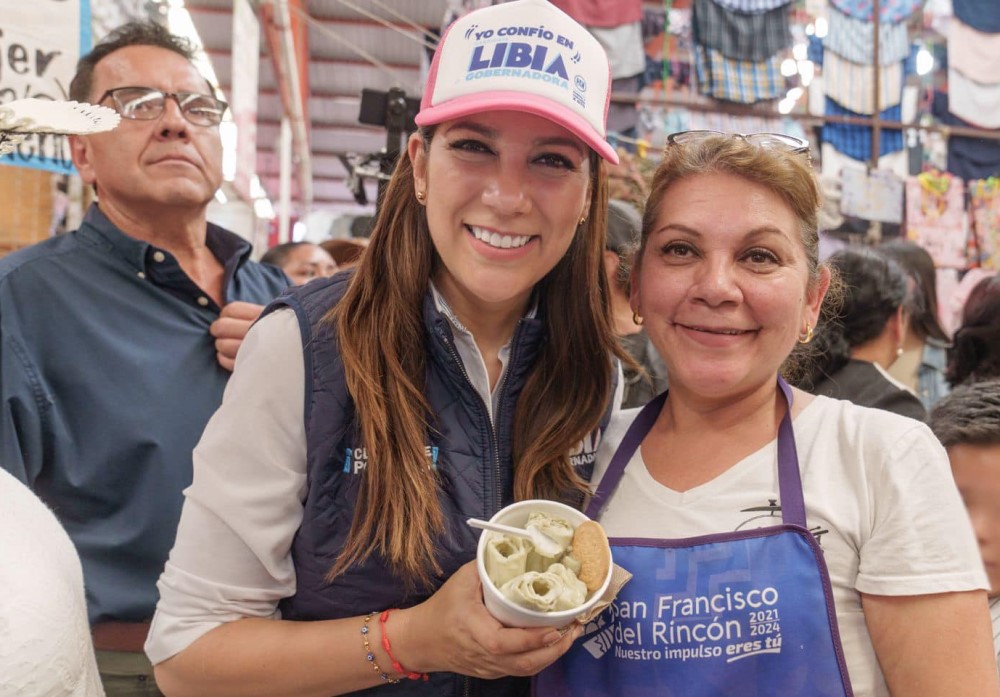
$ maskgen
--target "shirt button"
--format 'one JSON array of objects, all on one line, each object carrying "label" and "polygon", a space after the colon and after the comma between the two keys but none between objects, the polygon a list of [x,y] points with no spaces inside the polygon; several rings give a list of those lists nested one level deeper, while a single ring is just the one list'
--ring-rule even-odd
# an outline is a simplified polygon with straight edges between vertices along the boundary
[{"label": "shirt button", "polygon": [[138,271],[137,273],[137,277],[141,279],[145,279],[146,275],[143,271]]},{"label": "shirt button", "polygon": [[155,251],[153,254],[154,261],[158,262],[163,262],[166,258],[165,254],[160,251]]},{"label": "shirt button", "polygon": [[200,306],[204,307],[208,305],[209,304],[209,300],[205,297],[202,296],[198,297],[197,302]]}]

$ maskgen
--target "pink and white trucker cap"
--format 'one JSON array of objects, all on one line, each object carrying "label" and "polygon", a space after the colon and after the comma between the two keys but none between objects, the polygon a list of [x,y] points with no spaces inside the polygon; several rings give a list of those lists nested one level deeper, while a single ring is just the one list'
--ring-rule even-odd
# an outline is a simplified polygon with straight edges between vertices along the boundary
[{"label": "pink and white trucker cap", "polygon": [[475,113],[503,110],[526,112],[546,118],[575,134],[607,161],[617,164],[620,158],[606,140],[606,118],[609,104],[611,79],[609,62],[604,49],[586,29],[546,0],[516,0],[474,11],[455,21],[445,32],[434,55],[420,109],[414,120],[418,126],[428,126]]}]

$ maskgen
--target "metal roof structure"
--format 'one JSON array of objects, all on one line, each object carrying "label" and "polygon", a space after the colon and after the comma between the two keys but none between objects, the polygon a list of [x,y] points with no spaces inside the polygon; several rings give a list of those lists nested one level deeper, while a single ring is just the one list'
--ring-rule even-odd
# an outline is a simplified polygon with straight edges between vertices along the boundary
[{"label": "metal roof structure", "polygon": [[[288,0],[274,3],[255,3],[258,17],[262,19],[257,107],[257,172],[266,191],[273,199],[279,191],[281,118],[287,111],[282,95],[289,73],[288,56],[276,55],[268,36],[268,6],[287,6],[286,16],[301,28],[305,46],[297,49],[305,58],[306,68],[299,73],[305,83],[302,112],[306,130],[308,175],[299,166],[292,189],[293,205],[301,215],[309,210],[354,211],[372,208],[359,204],[351,187],[349,164],[345,167],[345,156],[374,154],[386,146],[386,129],[359,123],[362,89],[384,91],[396,87],[417,98],[421,92],[422,65],[426,66],[449,0]],[[230,94],[234,68],[232,64],[233,0],[187,0],[186,5],[225,94]],[[375,201],[376,181],[364,179],[364,187],[368,201]],[[297,142],[297,155],[304,154]]]}]

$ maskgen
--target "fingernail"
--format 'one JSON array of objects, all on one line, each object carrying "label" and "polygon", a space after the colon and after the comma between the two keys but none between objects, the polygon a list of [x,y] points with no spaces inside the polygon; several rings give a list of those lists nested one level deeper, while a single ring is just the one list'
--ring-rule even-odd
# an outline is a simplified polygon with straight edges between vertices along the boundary
[{"label": "fingernail", "polygon": [[562,638],[562,634],[557,631],[552,631],[545,635],[544,640],[545,645],[551,645],[557,643]]}]

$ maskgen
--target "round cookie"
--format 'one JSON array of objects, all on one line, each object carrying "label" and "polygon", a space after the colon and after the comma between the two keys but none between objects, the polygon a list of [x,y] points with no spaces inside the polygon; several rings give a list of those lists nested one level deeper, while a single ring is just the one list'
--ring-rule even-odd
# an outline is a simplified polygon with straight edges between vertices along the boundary
[{"label": "round cookie", "polygon": [[607,575],[611,562],[611,554],[609,542],[603,529],[596,521],[588,520],[577,526],[575,530],[572,542],[572,557],[580,562],[581,568],[578,577],[587,587],[589,592],[594,592],[602,586]]}]

